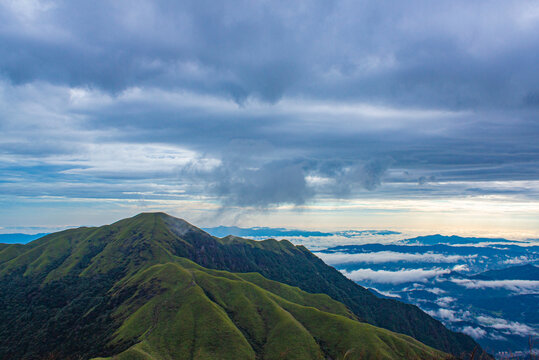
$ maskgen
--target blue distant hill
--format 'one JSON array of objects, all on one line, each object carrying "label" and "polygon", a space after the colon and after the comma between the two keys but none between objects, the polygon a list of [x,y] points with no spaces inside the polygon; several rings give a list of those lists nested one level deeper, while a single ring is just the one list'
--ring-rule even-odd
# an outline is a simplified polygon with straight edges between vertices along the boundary
[{"label": "blue distant hill", "polygon": [[336,236],[351,237],[363,235],[387,235],[400,234],[399,232],[384,230],[349,230],[333,232],[326,232],[292,229],[280,228],[258,227],[244,228],[233,226],[217,226],[219,227],[204,228],[205,231],[216,237],[224,237],[230,235],[242,237],[253,237],[258,238],[262,237],[269,238],[274,237],[278,238],[289,237],[323,237]]},{"label": "blue distant hill", "polygon": [[32,234],[14,233],[10,233],[12,234],[0,234],[0,243],[14,244],[18,243],[20,244],[24,244],[42,237],[48,234],[46,233]]},{"label": "blue distant hill", "polygon": [[224,237],[228,235],[232,235],[242,237],[258,237],[262,236],[271,237],[280,237],[287,236],[291,237],[306,236],[317,236],[321,237],[332,236],[334,233],[329,233],[317,231],[294,230],[282,228],[256,227],[248,228],[242,228],[234,226],[217,226],[219,227],[205,228],[203,229],[212,235],[218,237]]},{"label": "blue distant hill", "polygon": [[447,244],[451,245],[458,244],[476,244],[492,242],[503,243],[520,243],[522,242],[500,238],[488,238],[466,237],[455,236],[455,235],[450,236],[446,236],[438,234],[434,234],[436,235],[421,236],[409,239],[403,240],[402,239],[401,243],[409,244],[428,245]]},{"label": "blue distant hill", "polygon": [[526,264],[519,266],[515,266],[502,269],[485,271],[473,277],[477,279],[498,280],[520,280],[539,281],[539,267],[532,264]]}]

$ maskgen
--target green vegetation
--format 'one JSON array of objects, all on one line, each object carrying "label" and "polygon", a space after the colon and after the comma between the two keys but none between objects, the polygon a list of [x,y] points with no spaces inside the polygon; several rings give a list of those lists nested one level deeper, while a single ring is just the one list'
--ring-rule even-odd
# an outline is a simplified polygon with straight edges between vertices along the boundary
[{"label": "green vegetation", "polygon": [[7,359],[70,359],[106,357],[120,359],[337,359],[347,359],[440,359],[448,356],[410,337],[360,322],[366,320],[373,324],[386,322],[391,330],[400,326],[407,333],[436,348],[455,353],[468,350],[476,344],[464,335],[452,333],[417,308],[397,302],[378,299],[325,264],[303,247],[297,247],[286,241],[267,240],[260,242],[233,237],[217,239],[181,220],[159,213],[139,215],[104,227],[73,229],[49,235],[23,246],[0,246],[0,358]]},{"label": "green vegetation", "polygon": [[[122,287],[134,287],[137,291],[118,308],[118,315],[126,315],[126,319],[114,335],[113,342],[127,343],[136,338],[139,342],[111,358],[116,359],[256,359],[312,359],[337,358],[351,349],[348,359],[438,359],[447,358],[444,354],[426,346],[411,338],[358,322],[343,305],[324,295],[315,295],[256,276],[209,270],[183,259],[171,263],[155,265],[132,276]],[[259,285],[249,282],[248,278],[256,278]],[[311,305],[307,306],[293,302],[291,299]],[[144,294],[157,294],[148,299]],[[334,312],[320,311],[320,307]],[[309,304],[312,298],[315,305]],[[268,289],[276,290],[278,295]]]}]

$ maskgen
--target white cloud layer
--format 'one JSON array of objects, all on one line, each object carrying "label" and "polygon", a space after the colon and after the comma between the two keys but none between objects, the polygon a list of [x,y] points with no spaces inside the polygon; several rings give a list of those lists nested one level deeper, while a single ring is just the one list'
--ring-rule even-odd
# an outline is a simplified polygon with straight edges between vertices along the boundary
[{"label": "white cloud layer", "polygon": [[403,261],[404,262],[417,262],[440,263],[453,263],[464,260],[474,258],[478,255],[470,255],[466,256],[458,255],[446,255],[437,253],[429,252],[423,254],[417,253],[405,253],[390,251],[382,251],[378,252],[361,253],[351,254],[338,252],[334,253],[314,253],[325,262],[330,265],[350,263],[386,263]]},{"label": "white cloud layer", "polygon": [[433,288],[428,288],[424,290],[431,293],[432,293],[436,295],[440,295],[441,294],[446,293],[446,291],[442,289],[435,287]]},{"label": "white cloud layer", "polygon": [[539,293],[539,281],[533,280],[481,280],[465,279],[451,278],[450,281],[454,283],[465,287],[469,289],[478,289],[497,288],[501,288],[512,291],[516,293],[523,294]]},{"label": "white cloud layer", "polygon": [[453,271],[463,272],[468,271],[469,271],[469,267],[467,265],[463,264],[458,264],[453,267]]},{"label": "white cloud layer", "polygon": [[470,336],[474,338],[475,339],[479,339],[484,337],[487,333],[485,330],[479,327],[466,326],[461,329],[461,332]]},{"label": "white cloud layer", "polygon": [[436,318],[440,319],[444,321],[452,322],[456,322],[463,321],[459,316],[458,318],[456,311],[449,309],[441,308],[434,311],[426,311],[428,314]]},{"label": "white cloud layer", "polygon": [[452,303],[456,301],[458,299],[448,296],[444,296],[446,297],[441,297],[439,298],[435,301],[438,306],[443,307],[449,307],[451,304]]},{"label": "white cloud layer", "polygon": [[451,272],[447,269],[436,268],[427,270],[423,269],[416,269],[393,271],[380,270],[376,271],[368,268],[369,269],[360,269],[349,272],[345,271],[341,271],[344,275],[354,281],[360,282],[367,281],[375,283],[398,284],[410,282],[426,282],[431,278]]},{"label": "white cloud layer", "polygon": [[527,256],[523,256],[525,255],[517,257],[509,259],[508,259],[502,262],[505,264],[513,265],[524,264],[531,262],[534,259],[531,259]]},{"label": "white cloud layer", "polygon": [[384,291],[371,287],[371,289],[375,290],[377,292],[382,295],[389,297],[396,298],[400,298],[402,297],[398,294],[393,293],[388,291]]},{"label": "white cloud layer", "polygon": [[507,335],[515,335],[524,337],[531,336],[537,336],[538,333],[537,330],[525,324],[517,322],[509,321],[504,319],[487,316],[479,316],[475,319],[482,325],[486,327],[490,327],[501,331]]}]

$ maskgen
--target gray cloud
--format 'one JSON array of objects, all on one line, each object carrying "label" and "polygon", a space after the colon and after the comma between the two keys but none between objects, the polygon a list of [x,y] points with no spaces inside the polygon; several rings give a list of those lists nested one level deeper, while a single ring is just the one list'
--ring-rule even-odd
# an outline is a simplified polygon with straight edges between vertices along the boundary
[{"label": "gray cloud", "polygon": [[[21,4],[3,1],[1,38],[3,44],[0,65],[3,73],[13,82],[22,83],[40,80],[79,86],[95,86],[114,92],[133,86],[183,87],[216,94],[225,92],[241,104],[251,95],[273,103],[286,94],[307,94],[314,97],[387,101],[404,104],[423,104],[455,108],[533,103],[538,77],[535,67],[538,35],[533,2],[451,2],[434,7],[424,0],[409,4],[396,4],[392,2],[308,1],[292,4],[236,1],[219,4],[197,1],[127,2],[40,1]],[[476,22],[479,13],[484,21]]]},{"label": "gray cloud", "polygon": [[[20,86],[1,83],[4,106],[0,112],[4,120],[0,124],[6,137],[0,145],[3,155],[0,160],[5,177],[24,178],[26,182],[5,182],[4,191],[14,194],[89,196],[87,189],[93,183],[96,190],[91,195],[125,197],[116,190],[123,187],[130,192],[148,192],[148,184],[135,184],[149,179],[154,182],[183,189],[195,195],[219,196],[225,203],[261,207],[284,203],[301,204],[320,196],[342,198],[365,197],[375,190],[378,196],[395,198],[407,194],[438,197],[459,195],[472,187],[481,194],[506,193],[536,196],[539,191],[534,183],[504,184],[497,181],[535,179],[538,175],[537,159],[527,158],[537,145],[528,143],[519,137],[517,146],[524,155],[504,155],[506,149],[490,148],[479,149],[471,140],[459,143],[430,133],[422,134],[391,116],[383,121],[364,119],[358,129],[350,128],[350,118],[341,114],[340,104],[330,109],[341,122],[324,119],[309,124],[309,107],[293,111],[278,104],[267,106],[252,104],[242,108],[217,98],[194,94],[146,89],[130,91],[114,97],[92,89],[73,89],[36,83]],[[437,180],[417,186],[417,177],[435,173]],[[427,129],[433,120],[427,119],[418,125]],[[454,118],[435,120],[452,126]],[[182,157],[181,153],[190,153],[190,163]],[[399,137],[388,128],[398,127]],[[124,185],[112,184],[113,180],[122,181]],[[107,191],[101,194],[98,190],[106,187]],[[279,189],[287,186],[294,191]],[[200,166],[213,163],[212,167]]]},{"label": "gray cloud", "polygon": [[247,169],[228,167],[220,169],[217,173],[219,179],[214,183],[210,184],[212,192],[225,199],[225,203],[233,205],[265,207],[269,205],[274,205],[286,203],[302,204],[313,195],[306,182],[304,171],[300,164],[272,162],[255,169]]},{"label": "gray cloud", "polygon": [[536,2],[455,2],[433,5],[425,1],[399,4],[381,1],[310,1],[295,3],[234,1],[220,4],[196,1],[113,1],[60,1],[0,2],[0,129],[4,137],[0,143],[1,194],[24,196],[51,196],[137,198],[141,194],[154,199],[196,196],[218,199],[225,205],[265,207],[283,204],[299,205],[321,198],[387,197],[443,197],[494,194],[536,199],[539,191],[536,181],[539,177],[539,129],[537,99],[539,37]]},{"label": "gray cloud", "polygon": [[360,188],[372,191],[381,185],[383,176],[384,176],[391,163],[391,159],[371,159],[362,164],[352,164],[351,166],[347,166],[344,164],[334,163],[330,163],[331,170],[328,173],[327,164],[323,163],[321,165],[321,174],[332,176],[335,180],[330,190],[336,195],[345,197],[350,195],[354,188]]}]

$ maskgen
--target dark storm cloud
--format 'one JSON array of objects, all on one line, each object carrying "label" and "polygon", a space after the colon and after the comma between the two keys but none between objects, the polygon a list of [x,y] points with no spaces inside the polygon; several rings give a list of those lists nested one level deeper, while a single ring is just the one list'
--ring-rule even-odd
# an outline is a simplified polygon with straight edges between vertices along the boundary
[{"label": "dark storm cloud", "polygon": [[12,82],[19,83],[41,80],[78,86],[94,86],[114,92],[133,86],[182,87],[215,94],[226,93],[241,104],[251,95],[272,103],[287,95],[301,94],[323,98],[357,99],[418,105],[464,108],[483,106],[514,106],[533,103],[539,76],[536,66],[539,48],[536,7],[530,2],[446,2],[433,6],[428,0],[405,3],[370,1],[318,1],[286,2],[142,1],[67,1],[49,2],[29,1],[10,6],[5,2],[0,21],[4,24],[1,29],[0,69]]},{"label": "dark storm cloud", "polygon": [[[445,182],[531,181],[539,179],[539,113],[538,100],[539,8],[535,2],[464,2],[304,1],[299,2],[201,1],[30,1],[0,2],[0,129],[5,136],[0,143],[1,192],[5,194],[85,197],[93,185],[95,197],[136,197],[139,192],[155,197],[178,196],[173,190],[180,186],[188,195],[218,197],[224,204],[261,207],[288,203],[300,205],[322,196],[344,198],[373,194],[390,197],[406,194],[425,196],[458,196],[465,192],[476,194],[506,194],[508,189],[469,184],[439,186]],[[524,184],[513,191],[534,198],[534,188]],[[384,181],[396,186],[384,189]]]},{"label": "dark storm cloud", "polygon": [[[234,151],[225,154],[222,162],[214,168],[201,170],[196,167],[196,162],[183,168],[179,176],[182,181],[188,184],[204,184],[204,192],[215,195],[223,199],[225,205],[248,206],[263,208],[274,205],[287,204],[302,205],[311,200],[317,195],[328,194],[342,198],[348,198],[354,196],[354,190],[365,190],[372,191],[381,185],[382,179],[390,163],[388,159],[381,159],[371,160],[363,163],[353,162],[347,163],[301,158],[286,160],[263,161],[269,154],[277,150],[271,146],[247,143],[233,144],[230,148],[236,150],[241,149],[242,157]],[[321,186],[307,181],[308,176],[325,176],[333,180]],[[190,193],[200,192],[200,188],[195,185],[190,188]]]},{"label": "dark storm cloud", "polygon": [[302,204],[313,195],[307,185],[305,178],[305,174],[300,164],[286,163],[275,163],[271,162],[255,170],[243,169],[242,168],[236,169],[228,167],[221,169],[224,173],[219,172],[220,178],[213,186],[213,190],[217,195],[226,199],[226,203],[234,205],[265,207],[269,205],[287,203]]}]

